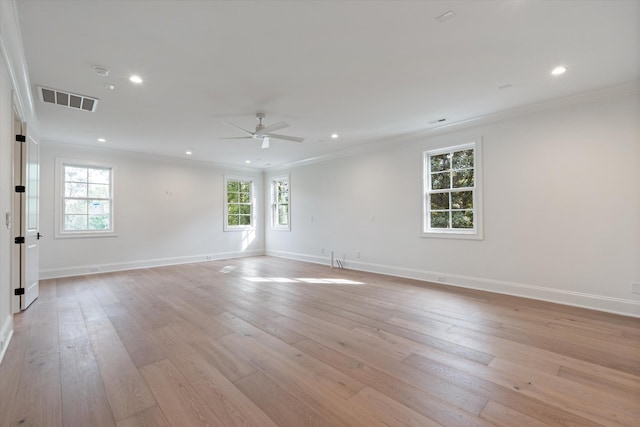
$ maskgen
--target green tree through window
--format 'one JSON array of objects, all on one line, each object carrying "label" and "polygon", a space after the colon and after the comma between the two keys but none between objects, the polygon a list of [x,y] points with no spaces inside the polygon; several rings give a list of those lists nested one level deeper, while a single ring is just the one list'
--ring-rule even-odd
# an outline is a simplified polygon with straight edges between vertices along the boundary
[{"label": "green tree through window", "polygon": [[248,180],[232,179],[226,179],[226,196],[227,200],[226,225],[227,228],[248,228],[252,227],[253,210],[252,191],[252,181]]},{"label": "green tree through window", "polygon": [[472,143],[459,146],[425,152],[425,206],[424,233],[475,232],[477,212],[476,199],[476,144]]}]

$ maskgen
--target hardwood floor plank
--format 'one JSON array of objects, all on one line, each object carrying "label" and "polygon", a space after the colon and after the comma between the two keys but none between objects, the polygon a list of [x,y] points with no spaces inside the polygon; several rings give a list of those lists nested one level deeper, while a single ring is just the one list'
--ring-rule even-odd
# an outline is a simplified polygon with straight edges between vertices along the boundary
[{"label": "hardwood floor plank", "polygon": [[170,425],[166,418],[158,406],[157,405],[146,409],[118,422],[116,427],[170,427]]},{"label": "hardwood floor plank", "polygon": [[434,427],[442,425],[414,411],[379,392],[371,388],[367,387],[359,392],[354,396],[349,399],[360,406],[366,411],[385,423],[390,426],[407,427]]},{"label": "hardwood floor plank", "polygon": [[490,400],[489,402],[481,414],[481,417],[499,427],[512,427],[516,426],[521,427],[546,427],[550,425],[518,412],[506,406],[500,404]]},{"label": "hardwood floor plank", "polygon": [[341,425],[369,427],[384,426],[382,422],[369,415],[358,406],[334,393],[335,387],[325,388],[324,384],[318,384],[315,380],[294,364],[290,363],[257,342],[253,337],[231,334],[219,339],[239,356],[244,358],[259,368],[261,372],[305,405],[334,425]]},{"label": "hardwood floor plank", "polygon": [[111,427],[116,425],[111,411],[97,363],[88,340],[86,336],[73,342],[68,342],[61,346],[60,353],[62,401],[65,427],[82,427],[86,426],[99,427]]},{"label": "hardwood floor plank", "polygon": [[23,365],[14,405],[12,409],[12,415],[9,420],[8,426],[28,426],[59,427],[63,426],[62,413],[62,403],[60,385],[60,356],[55,352],[28,359]]},{"label": "hardwood floor plank", "polygon": [[195,391],[186,379],[170,361],[165,360],[142,367],[140,372],[149,385],[162,411],[172,426],[220,426],[225,424],[209,409],[206,403]]},{"label": "hardwood floor plank", "polygon": [[[180,358],[182,353],[190,351],[188,347],[181,344],[183,339],[189,346],[197,351],[210,363],[226,376],[231,381],[252,373],[256,370],[252,365],[239,358],[216,340],[205,334],[202,330],[187,322],[175,322],[169,327],[165,327],[156,329],[148,332],[156,339],[156,342],[162,349],[167,358],[173,360],[173,356]],[[179,336],[180,340],[174,340],[175,334],[171,333],[171,330],[176,332]]]},{"label": "hardwood floor plank", "polygon": [[317,265],[278,258],[261,256],[46,280],[40,282],[40,296],[25,312],[14,315],[14,334],[0,368],[0,426],[33,425],[152,427],[204,425],[255,426],[296,425],[376,426],[439,425],[450,427],[489,426],[635,426],[640,418],[640,319],[498,294]]},{"label": "hardwood floor plank", "polygon": [[236,386],[241,390],[276,423],[280,427],[295,427],[306,426],[313,427],[331,426],[331,423],[310,409],[260,372],[257,372],[235,381]]},{"label": "hardwood floor plank", "polygon": [[0,426],[9,426],[12,415],[13,409],[17,404],[18,390],[23,367],[25,360],[25,354],[28,337],[28,328],[21,327],[20,330],[15,330],[9,346],[0,365]]},{"label": "hardwood floor plank", "polygon": [[587,415],[578,411],[571,411],[565,407],[566,400],[559,406],[545,404],[550,402],[540,401],[539,398],[544,397],[542,393],[531,392],[538,385],[516,374],[505,376],[482,365],[477,365],[473,373],[460,371],[428,359],[423,356],[415,354],[408,358],[403,362],[417,369],[438,376],[444,376],[451,382],[466,388],[471,392],[506,405],[532,417],[551,424],[557,423],[562,425],[596,426],[600,423],[591,420]]},{"label": "hardwood floor plank", "polygon": [[151,392],[142,378],[108,319],[87,321],[87,331],[96,360],[98,364],[107,395],[115,420],[119,421],[147,408],[152,406],[156,403]]}]

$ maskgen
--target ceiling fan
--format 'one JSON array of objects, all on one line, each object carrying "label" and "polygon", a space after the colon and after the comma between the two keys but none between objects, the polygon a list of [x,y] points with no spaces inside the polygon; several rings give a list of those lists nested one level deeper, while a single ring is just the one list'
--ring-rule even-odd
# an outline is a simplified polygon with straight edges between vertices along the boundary
[{"label": "ceiling fan", "polygon": [[226,123],[229,125],[245,133],[250,136],[219,138],[222,139],[257,139],[262,141],[261,149],[269,148],[269,142],[270,138],[277,139],[298,142],[303,142],[305,138],[275,134],[271,132],[288,127],[290,126],[282,121],[266,127],[262,122],[265,117],[265,113],[257,113],[256,118],[258,121],[254,132],[242,128],[231,123]]}]

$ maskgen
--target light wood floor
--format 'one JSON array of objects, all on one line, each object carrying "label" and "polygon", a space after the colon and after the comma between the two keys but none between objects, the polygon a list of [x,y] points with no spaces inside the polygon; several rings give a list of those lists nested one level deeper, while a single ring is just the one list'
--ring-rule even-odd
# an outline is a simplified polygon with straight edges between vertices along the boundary
[{"label": "light wood floor", "polygon": [[0,422],[2,426],[177,426],[439,426],[640,426],[640,320],[502,295],[425,284],[391,277],[343,270],[267,257],[251,258],[43,281],[39,299],[25,312],[15,317],[15,333],[0,370]]}]

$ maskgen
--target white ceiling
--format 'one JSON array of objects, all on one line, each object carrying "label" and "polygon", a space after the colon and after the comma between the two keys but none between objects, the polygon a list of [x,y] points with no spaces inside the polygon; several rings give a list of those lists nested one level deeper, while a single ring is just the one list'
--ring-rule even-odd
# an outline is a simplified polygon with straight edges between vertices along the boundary
[{"label": "white ceiling", "polygon": [[[500,111],[640,79],[640,1],[522,1],[175,1],[17,0],[17,5],[26,59],[32,86],[41,85],[99,98],[98,110],[93,114],[35,101],[41,140],[95,146],[185,158],[185,150],[192,149],[197,160],[246,166],[245,159],[258,168],[292,163],[383,140],[391,143],[404,135],[432,128],[431,122],[445,117],[451,124]],[[262,150],[257,140],[220,140],[219,137],[243,136],[225,121],[252,130],[256,112],[265,112],[267,125],[283,120],[291,126],[276,133],[306,137],[304,144],[272,140],[270,149]],[[553,78],[549,70],[563,63],[569,72]],[[98,65],[111,69],[108,77],[97,76],[92,67]],[[140,86],[129,83],[128,77],[135,72],[145,80]],[[441,23],[435,18],[452,9],[456,16]],[[105,83],[117,85],[114,92],[104,88]],[[329,137],[333,132],[341,135],[336,141]],[[107,138],[107,143],[96,142],[99,137]]]}]

